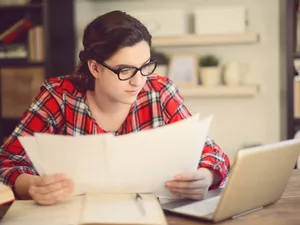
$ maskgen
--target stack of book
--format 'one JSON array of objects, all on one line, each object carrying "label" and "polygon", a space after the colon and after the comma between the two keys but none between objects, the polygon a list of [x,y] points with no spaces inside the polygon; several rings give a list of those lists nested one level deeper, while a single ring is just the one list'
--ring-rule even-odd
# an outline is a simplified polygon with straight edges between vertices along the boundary
[{"label": "stack of book", "polygon": [[[26,18],[22,18],[11,26],[4,30],[0,35],[0,59],[13,59],[28,58],[29,61],[36,62],[40,62],[44,61],[44,30],[43,26],[39,25],[34,25],[30,20]],[[19,41],[24,35],[27,35],[27,43],[23,43]]]}]

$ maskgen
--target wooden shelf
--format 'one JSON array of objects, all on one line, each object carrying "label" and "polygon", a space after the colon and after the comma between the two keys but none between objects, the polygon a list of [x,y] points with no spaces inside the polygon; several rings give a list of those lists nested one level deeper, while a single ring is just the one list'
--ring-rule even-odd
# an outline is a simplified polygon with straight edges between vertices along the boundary
[{"label": "wooden shelf", "polygon": [[43,66],[46,64],[43,62],[31,62],[26,59],[0,59],[0,68],[9,67],[32,67],[39,66]]},{"label": "wooden shelf", "polygon": [[27,4],[4,4],[0,5],[0,10],[17,9],[25,10],[28,9],[35,9],[42,8],[42,3],[31,3]]},{"label": "wooden shelf", "polygon": [[203,87],[181,88],[179,86],[179,90],[182,96],[186,98],[189,97],[217,97],[221,98],[234,97],[251,97],[258,93],[259,89],[257,85],[234,86],[229,86],[221,85],[223,86],[213,87]]},{"label": "wooden shelf", "polygon": [[183,46],[189,46],[210,45],[219,45],[240,44],[252,44],[258,42],[259,36],[258,38],[258,34],[254,33],[245,33],[245,34],[213,35],[190,35],[174,37],[157,37],[153,38],[153,46],[156,47],[162,47]]}]

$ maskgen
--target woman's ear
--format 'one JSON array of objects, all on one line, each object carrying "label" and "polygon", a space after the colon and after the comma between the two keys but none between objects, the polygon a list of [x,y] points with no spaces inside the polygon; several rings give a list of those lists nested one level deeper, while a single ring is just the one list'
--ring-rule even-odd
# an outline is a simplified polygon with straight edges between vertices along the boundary
[{"label": "woman's ear", "polygon": [[98,63],[94,60],[88,60],[87,65],[88,63],[88,67],[91,73],[94,77],[96,80],[99,76],[99,70],[100,72],[99,68],[100,70]]}]

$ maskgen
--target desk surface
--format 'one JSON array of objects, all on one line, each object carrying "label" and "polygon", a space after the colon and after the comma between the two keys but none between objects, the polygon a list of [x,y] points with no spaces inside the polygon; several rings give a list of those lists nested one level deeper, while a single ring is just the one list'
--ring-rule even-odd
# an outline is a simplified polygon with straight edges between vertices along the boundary
[{"label": "desk surface", "polygon": [[[227,220],[216,224],[227,225],[234,225],[238,224],[249,225],[264,225],[268,224],[277,225],[300,225],[300,170],[295,168],[284,193],[282,197],[279,201],[274,204],[268,206],[263,209],[247,215],[237,218],[233,220]],[[214,224],[210,222],[206,222],[196,219],[175,215],[170,213],[166,213],[167,220],[169,225],[197,225]]]}]

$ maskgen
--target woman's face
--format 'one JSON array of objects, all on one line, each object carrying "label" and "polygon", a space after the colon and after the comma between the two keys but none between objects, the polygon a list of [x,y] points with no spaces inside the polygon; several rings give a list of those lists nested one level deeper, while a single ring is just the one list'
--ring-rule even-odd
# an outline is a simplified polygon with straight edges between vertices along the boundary
[{"label": "woman's face", "polygon": [[[137,71],[135,75],[132,78],[130,78],[135,70],[133,67],[139,68],[146,64],[150,61],[150,47],[146,41],[142,41],[133,46],[127,47],[122,48],[116,52],[113,56],[104,62],[97,63],[90,65],[90,69],[95,78],[95,90],[97,94],[103,95],[113,102],[117,102],[127,104],[132,104],[143,87],[146,81],[147,77],[142,75],[141,71]],[[114,73],[111,69],[121,71],[119,74],[120,78],[123,79],[129,78],[131,79],[125,80],[119,80],[118,75]],[[144,75],[146,70],[152,68],[145,66],[142,71]]]}]

